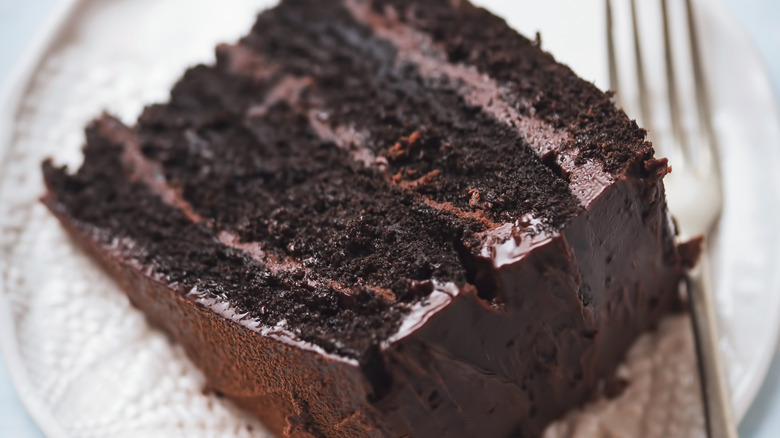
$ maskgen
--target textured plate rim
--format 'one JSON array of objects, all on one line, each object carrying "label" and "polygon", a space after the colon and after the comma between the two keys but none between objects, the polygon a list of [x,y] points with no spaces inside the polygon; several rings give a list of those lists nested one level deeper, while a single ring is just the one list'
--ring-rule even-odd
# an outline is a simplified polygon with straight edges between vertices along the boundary
[{"label": "textured plate rim", "polygon": [[[14,136],[13,125],[22,100],[29,88],[35,71],[41,64],[46,55],[54,48],[58,37],[62,34],[65,24],[73,17],[76,10],[86,0],[62,0],[56,3],[35,34],[26,49],[25,53],[10,73],[4,85],[0,90],[0,171],[5,166],[7,155]],[[50,438],[67,438],[67,434],[60,423],[35,391],[30,390],[29,378],[21,358],[9,300],[4,289],[3,282],[0,282],[0,349],[17,396],[43,434]]]},{"label": "textured plate rim", "polygon": [[[22,100],[29,88],[36,69],[56,45],[58,36],[62,34],[66,25],[86,0],[62,0],[56,3],[31,41],[21,59],[12,70],[0,92],[0,170],[5,165],[7,152],[13,139],[13,125]],[[31,385],[20,356],[9,301],[0,282],[0,347],[13,385],[20,400],[43,433],[48,437],[66,438],[67,434],[37,393],[28,389]],[[755,60],[755,66],[759,69],[760,87],[768,92],[771,102],[767,106],[771,113],[768,117],[780,122],[780,115],[767,67],[754,44],[745,31],[734,18],[729,15],[722,1],[705,2],[712,18],[738,40],[737,44],[747,50],[746,56]],[[780,306],[774,306],[772,315],[773,327],[771,348],[764,349],[755,363],[747,383],[739,387],[738,398],[733,399],[736,418],[743,419],[758,394],[767,375],[780,338]],[[776,152],[769,166],[780,171],[780,156]]]}]

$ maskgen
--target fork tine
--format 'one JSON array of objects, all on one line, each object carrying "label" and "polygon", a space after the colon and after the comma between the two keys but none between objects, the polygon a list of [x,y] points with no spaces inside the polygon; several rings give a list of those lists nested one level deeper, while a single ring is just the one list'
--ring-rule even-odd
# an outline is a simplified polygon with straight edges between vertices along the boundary
[{"label": "fork tine", "polygon": [[650,106],[651,97],[646,78],[641,45],[640,34],[636,10],[636,0],[630,0],[630,12],[633,31],[634,59],[636,70],[639,104],[639,117],[641,124],[650,131],[654,131],[655,127],[653,120],[652,110]]},{"label": "fork tine", "polygon": [[639,124],[649,128],[652,123],[648,97],[649,93],[645,77],[637,19],[634,0],[629,0],[633,33],[631,35],[633,47],[633,60],[636,70],[636,78],[639,104],[637,108],[630,104],[628,97],[622,89],[618,63],[619,56],[616,45],[617,38],[613,6],[613,0],[605,0],[607,35],[607,51],[609,82],[609,87],[615,94],[618,104],[626,110],[631,110],[631,115],[637,118]]},{"label": "fork tine", "polygon": [[615,48],[615,34],[612,7],[612,0],[605,0],[606,9],[607,31],[607,41],[609,80],[609,88],[617,94],[619,87],[619,81],[617,67],[617,56]]},{"label": "fork tine", "polygon": [[[694,80],[694,87],[700,137],[698,143],[687,142],[688,148],[697,147],[698,151],[699,168],[706,168],[718,165],[717,156],[717,143],[711,116],[711,108],[707,88],[706,80],[701,63],[701,56],[696,23],[691,0],[685,0],[688,35]],[[693,155],[691,150],[687,150],[689,155]]]},{"label": "fork tine", "polygon": [[664,139],[671,143],[669,148],[672,152],[672,157],[674,161],[674,166],[679,169],[683,167],[684,163],[690,162],[691,154],[690,148],[683,146],[691,143],[686,140],[686,135],[683,128],[681,116],[679,97],[679,90],[675,66],[674,56],[672,50],[668,0],[662,0],[661,3],[664,51],[668,105],[672,134],[671,138]]}]

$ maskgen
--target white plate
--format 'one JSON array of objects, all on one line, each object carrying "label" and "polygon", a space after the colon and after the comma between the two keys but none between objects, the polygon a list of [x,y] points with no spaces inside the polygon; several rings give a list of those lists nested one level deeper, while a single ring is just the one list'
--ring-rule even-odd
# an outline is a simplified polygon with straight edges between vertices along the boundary
[{"label": "white plate", "polygon": [[[261,0],[233,0],[216,4],[207,0],[75,0],[64,2],[3,96],[0,118],[0,327],[0,343],[20,397],[48,436],[248,436],[260,426],[224,401],[201,392],[203,378],[176,347],[150,328],[106,276],[76,249],[36,199],[43,192],[38,165],[43,157],[53,155],[57,162],[78,165],[85,123],[105,108],[131,123],[145,103],[164,100],[171,85],[187,65],[213,59],[213,48],[218,42],[233,40],[249,29],[255,13],[270,2]],[[702,40],[708,42],[706,52],[726,173],[726,206],[716,250],[718,271],[717,296],[723,330],[722,348],[727,358],[737,414],[741,418],[761,385],[777,340],[780,315],[779,265],[780,232],[774,225],[780,223],[778,173],[780,134],[769,81],[752,46],[716,2],[708,2],[700,15]],[[496,0],[482,2],[527,34],[543,30],[545,46],[585,77],[603,85],[604,68],[601,0],[560,0],[544,2]],[[686,324],[671,323],[683,331]]]}]

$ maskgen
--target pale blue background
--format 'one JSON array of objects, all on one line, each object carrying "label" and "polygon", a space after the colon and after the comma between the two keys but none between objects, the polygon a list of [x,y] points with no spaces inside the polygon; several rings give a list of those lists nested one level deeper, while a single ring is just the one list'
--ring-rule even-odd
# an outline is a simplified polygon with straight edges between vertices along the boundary
[{"label": "pale blue background", "polygon": [[[0,0],[0,86],[2,86],[32,38],[57,0]],[[710,0],[725,2],[734,16],[748,32],[759,49],[773,79],[776,98],[780,98],[780,46],[780,0]],[[740,436],[744,438],[780,438],[780,354],[776,354],[767,380],[761,392],[740,427]],[[8,376],[4,362],[0,360],[0,437],[15,438],[43,437],[19,402]]]}]

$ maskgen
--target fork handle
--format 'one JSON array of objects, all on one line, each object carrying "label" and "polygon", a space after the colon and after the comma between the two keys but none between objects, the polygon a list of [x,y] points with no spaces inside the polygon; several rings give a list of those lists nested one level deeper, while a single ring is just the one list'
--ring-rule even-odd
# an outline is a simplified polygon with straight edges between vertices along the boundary
[{"label": "fork handle", "polygon": [[698,270],[690,275],[688,282],[688,289],[694,332],[696,339],[699,372],[701,380],[707,430],[709,438],[737,438],[736,424],[733,416],[730,392],[723,362],[718,345],[719,341],[712,283],[712,275],[710,259],[709,255],[705,248],[700,257]]}]

